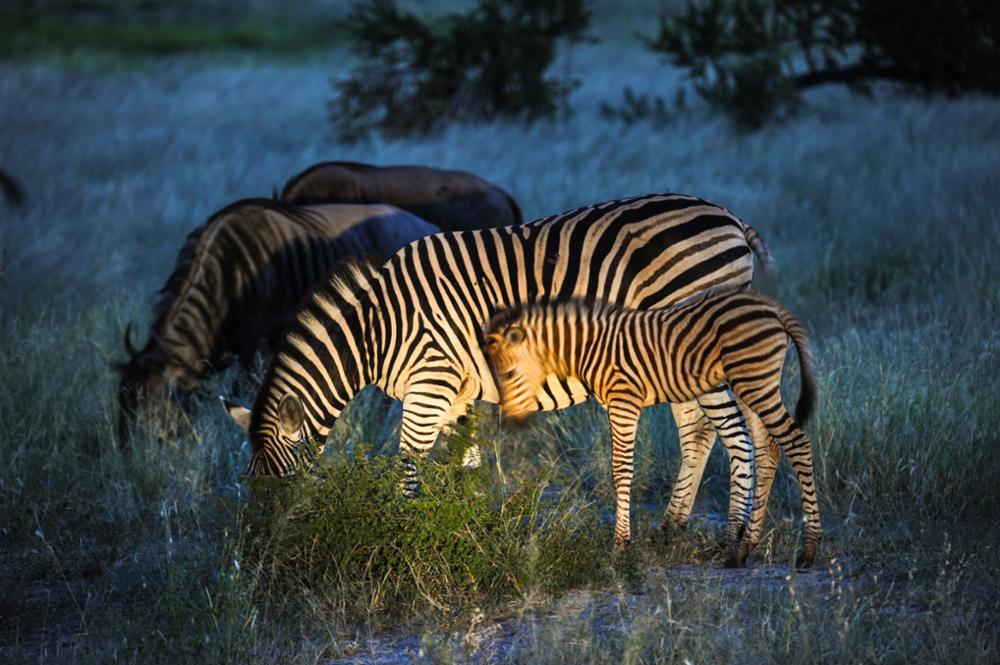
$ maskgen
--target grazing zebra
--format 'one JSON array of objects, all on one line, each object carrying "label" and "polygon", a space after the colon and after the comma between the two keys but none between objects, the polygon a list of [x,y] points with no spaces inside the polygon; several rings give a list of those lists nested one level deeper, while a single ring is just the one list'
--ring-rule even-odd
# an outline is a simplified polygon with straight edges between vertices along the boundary
[{"label": "grazing zebra", "polygon": [[[588,297],[639,307],[664,306],[720,284],[746,289],[753,277],[752,248],[762,259],[767,251],[756,232],[723,208],[692,196],[650,195],[592,205],[517,227],[439,234],[417,240],[395,254],[371,280],[362,274],[318,288],[304,304],[276,349],[252,411],[227,402],[230,416],[250,433],[252,448],[249,472],[282,475],[293,471],[314,440],[324,440],[347,403],[365,386],[373,384],[403,403],[400,448],[405,461],[407,491],[417,490],[414,458],[428,453],[440,430],[465,412],[472,400],[498,401],[499,394],[479,345],[481,324],[498,309],[549,298]],[[750,465],[752,450],[737,404],[722,388],[675,408],[687,481],[703,467],[714,422],[731,456],[733,486],[730,514],[730,535],[735,537],[747,517],[753,480]],[[587,400],[588,393],[578,381],[552,378],[538,391],[537,409],[561,408]],[[685,522],[697,487],[683,484],[679,476],[677,487],[688,493],[669,508],[666,521]]]},{"label": "grazing zebra", "polygon": [[280,196],[283,201],[301,204],[330,203],[386,203],[408,211],[434,224],[444,231],[474,230],[521,224],[523,220],[519,205],[506,191],[470,173],[417,166],[380,166],[344,161],[317,163],[290,179],[284,187]]},{"label": "grazing zebra", "polygon": [[[630,499],[635,438],[641,409],[658,403],[689,401],[725,383],[759,420],[789,458],[798,477],[804,516],[805,544],[796,566],[810,566],[822,536],[809,438],[798,427],[808,419],[815,401],[815,383],[806,333],[800,323],[780,305],[764,295],[728,289],[714,289],[666,309],[635,310],[575,301],[552,304],[531,304],[497,313],[485,327],[483,344],[501,390],[503,413],[517,419],[535,410],[536,393],[549,376],[578,379],[609,413],[612,443],[612,463],[616,492],[615,540],[621,547],[630,540]],[[759,541],[768,496],[778,459],[766,454],[766,472],[760,480],[753,518],[729,565],[741,565]],[[781,374],[790,336],[800,357],[802,389],[794,421],[781,402]]]},{"label": "grazing zebra", "polygon": [[[191,232],[180,252],[173,272],[161,290],[148,342],[141,350],[134,348],[130,340],[131,324],[125,330],[124,343],[130,359],[114,367],[120,372],[118,433],[123,442],[134,414],[161,415],[187,400],[204,378],[228,366],[234,355],[245,369],[251,366],[258,350],[267,350],[293,314],[304,294],[323,279],[338,260],[366,254],[382,260],[412,240],[437,231],[432,225],[406,212],[384,205],[329,205],[298,207],[263,199],[249,199],[233,203],[211,216],[205,224]],[[157,417],[158,425],[173,419]]]}]

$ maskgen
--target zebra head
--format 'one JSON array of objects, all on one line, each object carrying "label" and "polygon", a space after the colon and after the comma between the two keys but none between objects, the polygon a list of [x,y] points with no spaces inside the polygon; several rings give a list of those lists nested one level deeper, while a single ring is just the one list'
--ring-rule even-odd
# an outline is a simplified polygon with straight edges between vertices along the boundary
[{"label": "zebra head", "polygon": [[247,470],[248,476],[267,475],[283,477],[294,474],[301,462],[311,463],[314,458],[307,436],[303,405],[298,395],[286,393],[279,399],[271,399],[263,393],[253,411],[247,408],[223,399],[223,404],[232,420],[248,433],[252,451]]},{"label": "zebra head", "polygon": [[520,309],[501,311],[484,327],[482,348],[489,361],[501,394],[501,405],[505,414],[512,419],[519,419],[538,409],[536,396],[552,369],[546,361],[545,346],[536,329]]}]

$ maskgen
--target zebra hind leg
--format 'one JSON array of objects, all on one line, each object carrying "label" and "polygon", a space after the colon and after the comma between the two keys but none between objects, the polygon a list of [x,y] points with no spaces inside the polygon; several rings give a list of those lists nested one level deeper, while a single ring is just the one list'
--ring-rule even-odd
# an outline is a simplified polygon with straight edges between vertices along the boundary
[{"label": "zebra hind leg", "polygon": [[[804,534],[804,546],[796,561],[796,568],[809,567],[813,562],[822,538],[822,534],[811,447],[811,442],[794,421],[780,400],[780,391],[745,391],[750,394],[739,394],[745,403],[758,415],[766,428],[790,462],[798,480],[803,514]],[[761,392],[765,392],[770,397],[760,397]]]},{"label": "zebra hind leg", "polygon": [[744,405],[743,407],[754,448],[755,485],[753,506],[747,528],[734,553],[726,562],[727,567],[742,567],[749,556],[759,543],[763,532],[763,526],[769,495],[780,460],[780,450],[759,418]]},{"label": "zebra hind leg", "polygon": [[715,432],[701,407],[694,401],[670,405],[677,427],[680,441],[681,459],[669,502],[660,527],[661,531],[666,532],[673,528],[682,529],[686,527],[710,452],[715,439]]},{"label": "zebra hind leg", "polygon": [[700,397],[698,401],[719,436],[728,456],[730,471],[730,495],[726,534],[728,546],[739,542],[746,530],[752,508],[754,495],[754,444],[746,425],[745,417],[737,400],[725,389],[719,389]]}]

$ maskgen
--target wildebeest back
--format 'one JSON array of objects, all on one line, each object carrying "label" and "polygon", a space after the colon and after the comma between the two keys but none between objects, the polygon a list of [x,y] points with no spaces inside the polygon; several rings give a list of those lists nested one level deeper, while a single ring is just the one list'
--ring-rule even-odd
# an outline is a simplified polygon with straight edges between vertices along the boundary
[{"label": "wildebeest back", "polygon": [[475,230],[520,224],[522,220],[520,208],[511,195],[499,187],[471,173],[418,166],[377,166],[353,162],[334,161],[316,164],[290,179],[284,187],[280,196],[283,201],[300,204],[308,204],[325,202],[384,203],[409,211],[447,231]]}]

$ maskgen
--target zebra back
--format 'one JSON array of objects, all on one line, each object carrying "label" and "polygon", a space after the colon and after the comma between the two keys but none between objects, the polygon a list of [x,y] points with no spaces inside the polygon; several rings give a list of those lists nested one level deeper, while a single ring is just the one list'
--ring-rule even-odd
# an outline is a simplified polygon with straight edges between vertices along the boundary
[{"label": "zebra back", "polygon": [[576,299],[557,303],[533,303],[497,313],[484,327],[484,346],[501,389],[504,412],[517,419],[532,411],[531,400],[547,375],[576,376],[604,403],[611,392],[625,390],[625,400],[634,402],[637,408],[663,402],[683,402],[697,397],[725,382],[742,380],[732,369],[744,363],[753,365],[752,382],[761,382],[767,390],[777,390],[788,336],[797,347],[801,367],[802,387],[795,420],[801,425],[808,419],[815,402],[815,381],[808,339],[802,324],[779,303],[763,294],[719,287],[663,309],[637,310]]}]

